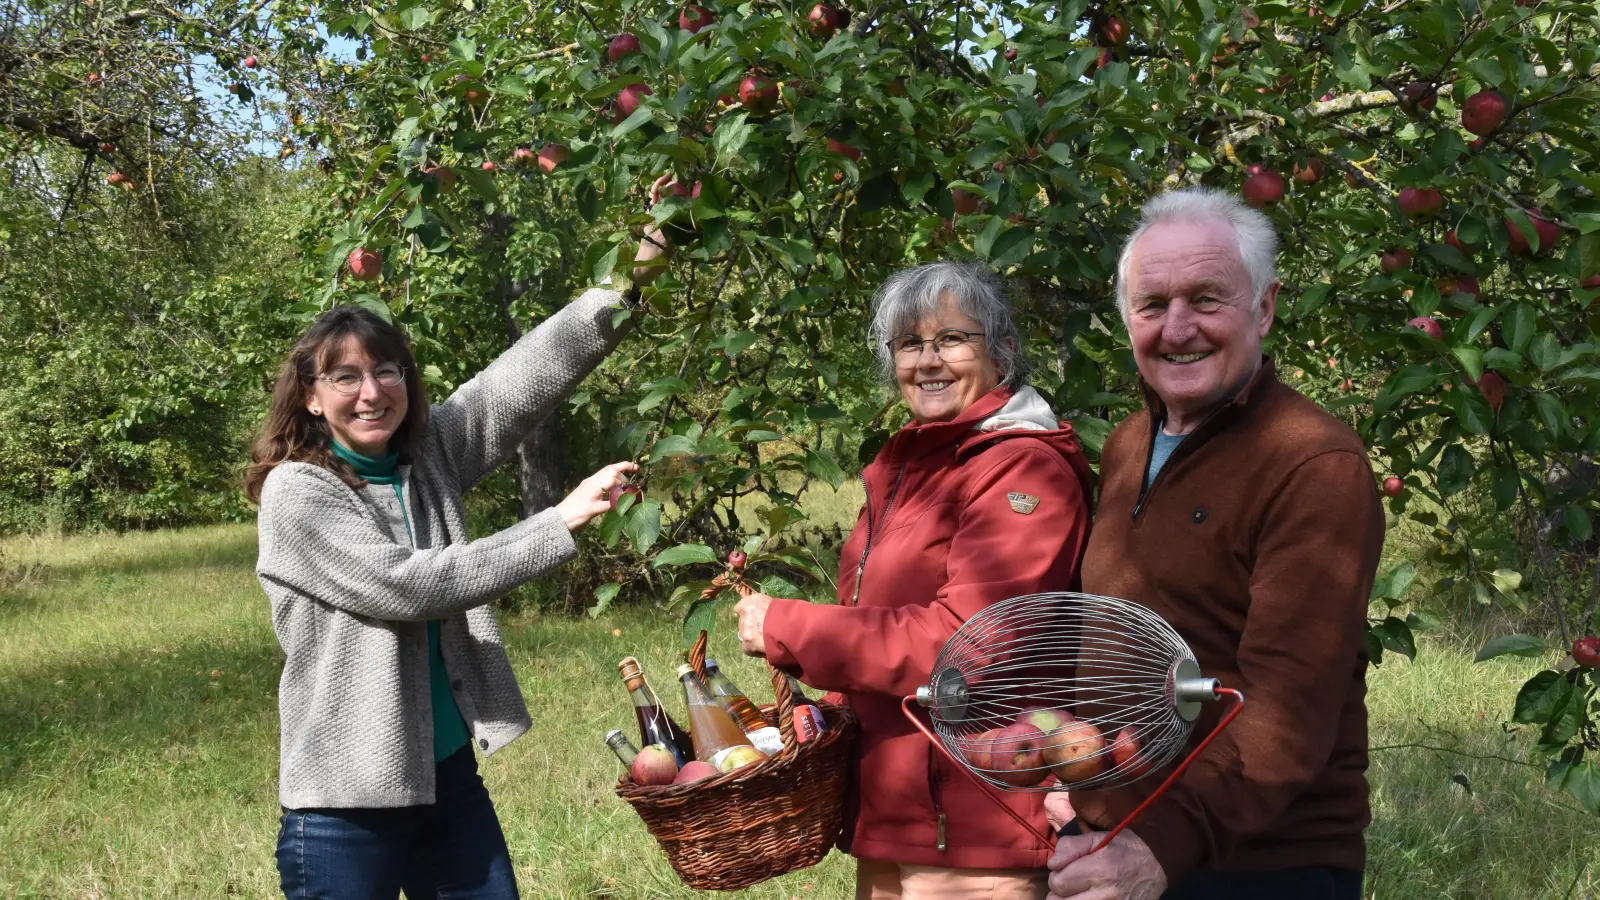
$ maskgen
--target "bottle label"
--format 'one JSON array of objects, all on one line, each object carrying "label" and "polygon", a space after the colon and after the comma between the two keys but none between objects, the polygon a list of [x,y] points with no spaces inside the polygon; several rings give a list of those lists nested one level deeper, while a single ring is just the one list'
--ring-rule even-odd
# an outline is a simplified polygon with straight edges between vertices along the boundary
[{"label": "bottle label", "polygon": [[781,733],[776,727],[766,726],[746,732],[746,736],[757,749],[768,755],[780,753],[783,749]]},{"label": "bottle label", "polygon": [[818,737],[826,728],[826,724],[820,711],[816,707],[808,705],[794,707],[793,716],[793,721],[796,738],[799,743],[805,743]]}]

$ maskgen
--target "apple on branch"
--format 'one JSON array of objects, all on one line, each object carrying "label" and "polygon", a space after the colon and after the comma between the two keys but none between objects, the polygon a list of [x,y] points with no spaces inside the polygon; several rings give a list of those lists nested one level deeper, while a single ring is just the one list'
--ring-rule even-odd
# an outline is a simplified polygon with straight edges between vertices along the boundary
[{"label": "apple on branch", "polygon": [[630,33],[624,32],[616,35],[609,43],[607,49],[607,58],[613,65],[629,54],[641,52],[641,46],[637,37]]},{"label": "apple on branch", "polygon": [[1271,206],[1281,201],[1285,193],[1285,183],[1283,178],[1277,171],[1260,164],[1254,164],[1247,168],[1247,175],[1242,190],[1243,197],[1248,204],[1258,208]]},{"label": "apple on branch", "polygon": [[380,276],[383,262],[382,256],[376,252],[365,248],[358,248],[351,251],[347,258],[347,264],[352,278],[359,281],[368,281],[375,280]]},{"label": "apple on branch", "polygon": [[1400,496],[1405,491],[1405,486],[1403,480],[1396,476],[1391,475],[1384,479],[1382,486],[1382,491],[1385,496],[1392,498]]}]

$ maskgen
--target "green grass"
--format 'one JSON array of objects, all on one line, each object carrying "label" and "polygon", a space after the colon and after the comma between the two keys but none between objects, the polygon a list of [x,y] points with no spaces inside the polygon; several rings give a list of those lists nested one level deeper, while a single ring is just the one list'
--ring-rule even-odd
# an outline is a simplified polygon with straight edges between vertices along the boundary
[{"label": "green grass", "polygon": [[[233,526],[129,536],[10,541],[0,546],[7,575],[0,588],[0,898],[274,897],[277,647],[252,569],[254,529]],[[1375,823],[1369,831],[1369,892],[1377,898],[1575,898],[1600,896],[1600,823],[1539,785],[1537,771],[1517,763],[1525,743],[1500,729],[1514,691],[1535,665],[1520,659],[1473,665],[1460,646],[1432,639],[1415,665],[1393,657],[1370,677],[1373,745],[1422,744],[1455,750],[1390,749],[1373,753]],[[633,721],[614,668],[621,655],[637,654],[659,688],[670,688],[677,627],[649,610],[620,609],[599,620],[523,616],[504,623],[508,644],[534,719],[533,731],[485,764],[526,897],[687,897],[631,810],[611,793],[618,766],[600,741],[605,731]],[[836,853],[821,865],[736,895],[754,898],[848,897],[852,864]],[[768,691],[758,664],[736,657],[727,627],[713,642],[742,685],[758,696]]]}]

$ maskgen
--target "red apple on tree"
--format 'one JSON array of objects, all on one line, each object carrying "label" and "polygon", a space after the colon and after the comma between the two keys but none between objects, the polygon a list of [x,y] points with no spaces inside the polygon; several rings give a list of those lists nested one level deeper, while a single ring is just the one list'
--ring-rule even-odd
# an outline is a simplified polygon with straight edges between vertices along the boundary
[{"label": "red apple on tree", "polygon": [[639,83],[625,86],[615,99],[608,107],[610,111],[608,116],[613,123],[620,123],[634,113],[641,105],[644,97],[653,95],[653,89],[647,84]]},{"label": "red apple on tree", "polygon": [[1481,137],[1491,134],[1505,121],[1508,111],[1508,105],[1506,99],[1496,91],[1489,90],[1480,92],[1468,98],[1461,106],[1461,124],[1464,129]]},{"label": "red apple on tree", "polygon": [[1403,480],[1396,476],[1390,476],[1384,479],[1382,487],[1382,491],[1384,495],[1391,498],[1400,496],[1404,492],[1405,488]]},{"label": "red apple on tree", "polygon": [[1412,268],[1412,257],[1408,250],[1400,248],[1394,248],[1380,255],[1380,269],[1387,274],[1392,274],[1397,271]]},{"label": "red apple on tree", "polygon": [[1474,384],[1487,401],[1494,412],[1498,413],[1503,403],[1507,388],[1507,384],[1503,377],[1494,372],[1485,372]]},{"label": "red apple on tree", "polygon": [[1458,293],[1470,295],[1476,300],[1481,294],[1481,288],[1478,281],[1474,276],[1459,275],[1448,278],[1442,279],[1436,284],[1442,295],[1449,296]]},{"label": "red apple on tree", "polygon": [[859,149],[833,138],[829,138],[826,143],[827,152],[834,153],[848,157],[854,161],[859,162],[862,156],[862,151]]},{"label": "red apple on tree", "polygon": [[420,61],[425,64],[430,64],[433,60],[432,55],[428,53],[423,53],[420,57]]},{"label": "red apple on tree", "polygon": [[1442,207],[1442,196],[1438,190],[1407,187],[1399,191],[1398,204],[1402,212],[1413,220],[1427,219],[1437,214]]},{"label": "red apple on tree", "polygon": [[1003,52],[1003,57],[1008,63],[1016,60],[1018,53],[1015,47],[1009,47]]},{"label": "red apple on tree", "polygon": [[711,11],[702,6],[692,5],[684,7],[678,19],[680,29],[696,33],[715,22],[715,18]]},{"label": "red apple on tree", "polygon": [[517,147],[513,152],[512,157],[513,163],[520,166],[530,164],[535,158],[534,151],[526,147]]},{"label": "red apple on tree", "polygon": [[1321,159],[1313,158],[1308,161],[1304,169],[1297,163],[1294,168],[1292,177],[1297,183],[1308,184],[1315,183],[1321,179],[1326,169]]},{"label": "red apple on tree", "polygon": [[642,489],[638,485],[631,483],[624,483],[612,487],[608,493],[608,498],[610,505],[613,510],[617,509],[622,496],[633,496],[635,504],[643,499]]},{"label": "red apple on tree", "polygon": [[728,554],[727,560],[729,567],[735,570],[742,570],[746,565],[748,561],[747,554],[741,549],[735,549]]},{"label": "red apple on tree", "polygon": [[244,58],[241,65],[248,69],[253,69],[257,68],[258,62],[255,56],[251,55]]},{"label": "red apple on tree", "polygon": [[424,174],[435,179],[439,193],[448,193],[453,190],[456,183],[457,177],[453,170],[443,167],[429,167],[424,170]]},{"label": "red apple on tree", "polygon": [[1107,46],[1120,46],[1126,42],[1129,34],[1126,22],[1115,14],[1104,18],[1096,29],[1097,43],[1102,42]]},{"label": "red apple on tree", "polygon": [[1402,103],[1424,111],[1432,111],[1437,105],[1437,92],[1434,83],[1423,81],[1416,81],[1404,86],[1400,92]]},{"label": "red apple on tree", "polygon": [[745,109],[754,112],[769,112],[776,104],[779,96],[779,88],[773,80],[763,75],[751,74],[742,79],[738,94],[740,102]]},{"label": "red apple on tree", "polygon": [[1600,669],[1600,637],[1586,636],[1578,639],[1572,644],[1572,655],[1575,662],[1579,665],[1594,669]]},{"label": "red apple on tree", "polygon": [[[1541,255],[1548,252],[1553,247],[1560,237],[1559,227],[1534,212],[1528,210],[1527,214],[1538,240],[1538,248],[1536,253]],[[1506,222],[1510,247],[1514,253],[1525,256],[1535,254],[1526,235],[1514,219],[1507,217]]]},{"label": "red apple on tree", "polygon": [[359,281],[369,281],[377,279],[380,275],[383,261],[381,255],[374,251],[364,248],[358,248],[351,251],[347,258],[347,264],[352,278]]},{"label": "red apple on tree", "polygon": [[1281,175],[1274,170],[1259,165],[1254,171],[1247,175],[1242,191],[1243,199],[1252,206],[1259,208],[1274,205],[1283,198],[1285,191],[1285,182]]},{"label": "red apple on tree", "polygon": [[1426,334],[1433,339],[1443,341],[1443,327],[1434,319],[1430,317],[1416,317],[1406,322],[1407,328],[1414,328]]},{"label": "red apple on tree", "polygon": [[841,27],[841,18],[837,10],[825,3],[818,3],[811,10],[808,16],[809,28],[812,35],[822,40],[826,40],[832,37]]},{"label": "red apple on tree", "polygon": [[961,188],[953,188],[951,194],[955,212],[959,215],[969,215],[977,212],[981,199],[980,195],[973,193]]},{"label": "red apple on tree", "polygon": [[546,174],[553,172],[558,166],[570,158],[570,151],[565,145],[558,143],[549,143],[540,148],[537,154],[539,168]]},{"label": "red apple on tree", "polygon": [[491,173],[491,174],[495,172],[497,168],[496,164],[491,160],[485,160],[480,165],[480,169],[485,172]]},{"label": "red apple on tree", "polygon": [[121,186],[129,181],[128,176],[121,172],[114,172],[106,177],[107,184],[114,186]]},{"label": "red apple on tree", "polygon": [[1586,289],[1593,290],[1600,289],[1600,272],[1586,278],[1580,281],[1580,287]]},{"label": "red apple on tree", "polygon": [[102,154],[110,155],[116,151],[116,145],[112,142],[103,142],[99,145],[99,149]]},{"label": "red apple on tree", "polygon": [[1446,233],[1444,240],[1446,244],[1453,247],[1465,255],[1468,251],[1458,236],[1456,230],[1452,229]]},{"label": "red apple on tree", "polygon": [[607,57],[610,62],[616,63],[629,54],[641,52],[641,46],[637,37],[630,33],[624,32],[616,35],[609,43],[607,49]]}]

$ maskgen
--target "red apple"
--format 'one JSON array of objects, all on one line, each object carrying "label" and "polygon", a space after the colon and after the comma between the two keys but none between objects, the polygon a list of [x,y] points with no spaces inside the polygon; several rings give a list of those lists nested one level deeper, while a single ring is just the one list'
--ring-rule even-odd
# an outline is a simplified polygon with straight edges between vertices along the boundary
[{"label": "red apple", "polygon": [[1593,290],[1600,289],[1600,272],[1580,281],[1580,287],[1586,289]]},{"label": "red apple", "polygon": [[535,158],[534,151],[526,147],[518,147],[513,151],[512,160],[515,165],[526,165],[532,162]]},{"label": "red apple", "polygon": [[[1538,238],[1538,256],[1547,253],[1555,244],[1560,236],[1559,228],[1535,212],[1529,211],[1528,216]],[[1533,253],[1530,243],[1522,230],[1512,218],[1506,218],[1510,247],[1515,254],[1527,256]]]},{"label": "red apple", "polygon": [[1443,340],[1443,330],[1441,325],[1434,319],[1430,317],[1417,317],[1410,320],[1406,323],[1408,328],[1414,328],[1426,334],[1435,340]]},{"label": "red apple", "polygon": [[715,776],[720,774],[719,769],[707,762],[696,760],[692,760],[684,764],[673,779],[671,784],[683,784],[695,782],[706,778]]},{"label": "red apple", "polygon": [[692,188],[676,180],[666,186],[666,190],[674,196],[681,197],[688,197],[692,199],[697,199],[701,194],[702,183],[696,180]]},{"label": "red apple", "polygon": [[1044,763],[1051,767],[1051,771],[1065,785],[1081,782],[1100,774],[1104,765],[1104,757],[1099,752],[1105,748],[1104,735],[1091,723],[1079,720],[1073,722],[1054,734],[1047,736],[1042,755]]},{"label": "red apple", "polygon": [[1498,413],[1503,403],[1507,388],[1507,384],[1503,377],[1493,372],[1486,372],[1474,384],[1487,401],[1494,412]]},{"label": "red apple", "polygon": [[1600,637],[1586,636],[1578,639],[1572,644],[1572,655],[1574,660],[1578,665],[1592,668],[1600,668]]},{"label": "red apple", "polygon": [[1437,214],[1442,207],[1442,196],[1438,190],[1407,187],[1399,192],[1398,203],[1402,212],[1414,220],[1428,219]]},{"label": "red apple", "polygon": [[616,99],[616,107],[619,121],[632,115],[639,107],[645,97],[653,95],[653,89],[647,84],[639,83],[624,87],[619,93]]},{"label": "red apple", "polygon": [[352,278],[359,281],[369,281],[377,279],[381,273],[383,259],[379,253],[363,248],[358,248],[351,251],[347,258],[347,264]]},{"label": "red apple", "polygon": [[1103,41],[1106,46],[1120,46],[1128,40],[1128,28],[1126,22],[1118,16],[1113,15],[1105,18],[1100,24],[1097,30],[1097,42]]},{"label": "red apple", "polygon": [[1447,232],[1444,239],[1446,244],[1455,248],[1463,254],[1468,253],[1467,249],[1458,237],[1456,230],[1452,229]]},{"label": "red apple", "polygon": [[494,173],[496,170],[496,164],[490,160],[485,160],[480,165],[480,170],[490,173]]},{"label": "red apple", "polygon": [[1103,50],[1090,65],[1086,73],[1091,76],[1101,68],[1108,65],[1114,61],[1114,54],[1110,48]]},{"label": "red apple", "polygon": [[1242,191],[1245,201],[1252,206],[1259,208],[1274,205],[1283,198],[1285,191],[1285,181],[1275,170],[1261,166],[1247,176]]},{"label": "red apple", "polygon": [[1325,169],[1324,163],[1319,159],[1314,158],[1309,160],[1304,169],[1296,163],[1292,177],[1296,182],[1304,184],[1312,184],[1320,180],[1324,173]]},{"label": "red apple", "polygon": [[116,151],[116,145],[112,142],[103,142],[99,145],[99,149],[102,154],[110,155]]},{"label": "red apple", "polygon": [[625,483],[612,487],[608,493],[609,504],[613,510],[617,509],[622,496],[631,495],[636,503],[643,499],[642,489],[637,485],[630,483]]},{"label": "red apple", "polygon": [[662,744],[651,744],[640,750],[632,763],[631,770],[632,779],[637,785],[650,786],[672,784],[678,773],[678,766],[672,753]]},{"label": "red apple", "polygon": [[955,211],[959,215],[969,215],[974,213],[978,210],[981,199],[980,195],[973,193],[961,188],[954,188],[951,193]]},{"label": "red apple", "polygon": [[1396,476],[1388,476],[1383,482],[1382,487],[1382,491],[1384,495],[1391,498],[1400,496],[1404,492],[1405,486],[1403,480]]},{"label": "red apple", "polygon": [[727,559],[729,567],[736,570],[740,570],[744,568],[748,560],[747,554],[742,550],[736,549],[729,553]]},{"label": "red apple", "polygon": [[1437,92],[1435,87],[1432,83],[1424,81],[1417,81],[1406,85],[1400,90],[1400,96],[1403,104],[1409,105],[1421,110],[1430,111],[1436,107],[1437,101]]},{"label": "red apple", "polygon": [[1119,730],[1109,749],[1112,768],[1130,781],[1142,777],[1153,769],[1150,760],[1141,756],[1141,745],[1137,738],[1136,731],[1133,726],[1127,726]]},{"label": "red apple", "polygon": [[453,190],[456,183],[457,177],[453,170],[443,167],[429,167],[424,170],[424,174],[435,178],[437,183],[437,189],[439,193],[448,193]]},{"label": "red apple", "polygon": [[570,156],[570,151],[565,145],[557,143],[551,143],[541,147],[537,154],[539,168],[546,174],[553,172],[558,166],[568,160]]},{"label": "red apple", "polygon": [[692,5],[684,7],[678,19],[680,29],[696,33],[715,22],[715,18],[711,11],[702,6]]},{"label": "red apple", "polygon": [[1507,100],[1496,91],[1482,91],[1468,98],[1461,106],[1461,123],[1463,128],[1472,133],[1481,137],[1487,136],[1496,130],[1506,119],[1508,108]]},{"label": "red apple", "polygon": [[1319,98],[1319,102],[1330,102],[1335,99],[1333,92],[1327,92]]},{"label": "red apple", "polygon": [[97,73],[90,72],[87,77],[87,82],[92,85],[98,84],[102,80],[102,76]]},{"label": "red apple", "polygon": [[861,150],[830,137],[825,145],[828,152],[846,156],[855,161],[859,162],[862,156]]},{"label": "red apple", "polygon": [[1475,300],[1481,296],[1481,288],[1476,277],[1459,275],[1440,280],[1437,285],[1441,293],[1445,296],[1450,296],[1457,293],[1471,295]]},{"label": "red apple", "polygon": [[637,37],[630,33],[625,32],[616,35],[609,43],[607,49],[607,57],[610,62],[616,63],[629,54],[641,52],[641,46]]},{"label": "red apple", "polygon": [[425,64],[430,64],[433,60],[432,55],[428,53],[422,53],[420,59],[420,61]]},{"label": "red apple", "polygon": [[120,172],[114,172],[106,177],[107,184],[114,186],[119,186],[128,182],[128,176]]},{"label": "red apple", "polygon": [[967,756],[974,766],[1002,783],[1018,787],[1038,785],[1050,772],[1044,767],[1041,752],[1046,737],[1036,726],[1023,722],[1015,722],[1005,727],[987,730],[970,741]]},{"label": "red apple", "polygon": [[1397,271],[1412,268],[1412,257],[1408,250],[1400,248],[1394,248],[1382,254],[1380,260],[1380,269],[1387,274],[1392,274]]},{"label": "red apple", "polygon": [[242,64],[247,69],[256,69],[258,64],[257,58],[253,56],[248,56],[243,59]]},{"label": "red apple", "polygon": [[841,28],[841,21],[838,11],[825,3],[818,3],[811,10],[808,17],[810,33],[814,36],[824,41],[830,38]]},{"label": "red apple", "polygon": [[1003,57],[1008,63],[1016,60],[1018,53],[1015,47],[1011,47],[1004,50]]},{"label": "red apple", "polygon": [[751,74],[742,80],[738,94],[740,102],[745,109],[755,112],[765,112],[771,110],[777,103],[779,96],[779,88],[773,80],[762,75]]}]

